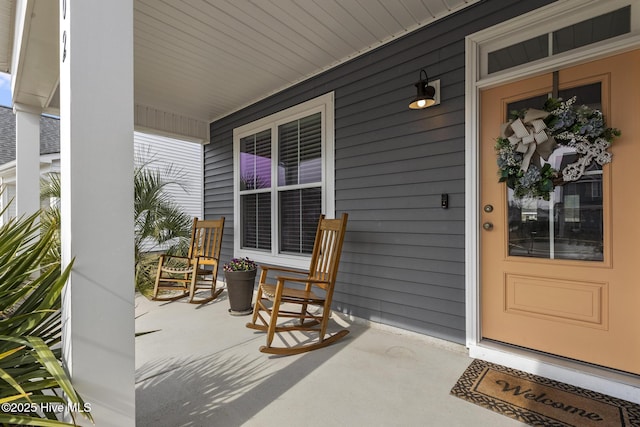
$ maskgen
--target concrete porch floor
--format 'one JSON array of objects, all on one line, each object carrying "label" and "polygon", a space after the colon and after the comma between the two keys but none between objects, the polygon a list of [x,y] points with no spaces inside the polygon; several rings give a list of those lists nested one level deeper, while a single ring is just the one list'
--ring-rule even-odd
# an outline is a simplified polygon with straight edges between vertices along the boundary
[{"label": "concrete porch floor", "polygon": [[136,337],[136,426],[402,426],[521,426],[525,425],[449,395],[449,391],[471,361],[463,347],[417,335],[351,323],[334,314],[331,331],[346,325],[350,331],[349,335],[331,346],[304,354],[284,357],[262,354],[257,350],[265,342],[264,334],[244,327],[250,316],[230,316],[225,292],[216,300],[200,306],[187,303],[186,299],[169,302],[150,301],[140,295],[136,296],[136,332],[157,331]]}]

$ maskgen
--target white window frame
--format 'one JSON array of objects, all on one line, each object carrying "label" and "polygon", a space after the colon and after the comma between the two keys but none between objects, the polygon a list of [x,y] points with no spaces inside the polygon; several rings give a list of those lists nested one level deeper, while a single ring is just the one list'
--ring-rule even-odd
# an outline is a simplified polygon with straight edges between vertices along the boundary
[{"label": "white window frame", "polygon": [[[319,112],[321,113],[322,138],[322,181],[321,185],[322,201],[322,212],[328,218],[335,218],[335,152],[334,91],[244,125],[233,130],[234,219],[234,257],[248,257],[256,261],[284,266],[300,268],[308,268],[311,255],[279,254],[279,230],[278,177],[277,164],[276,164],[278,144],[278,126]],[[240,183],[240,140],[245,137],[271,128],[272,155],[271,184],[270,190],[271,194],[271,251],[241,248]],[[308,184],[290,185],[286,189],[307,188]]]}]

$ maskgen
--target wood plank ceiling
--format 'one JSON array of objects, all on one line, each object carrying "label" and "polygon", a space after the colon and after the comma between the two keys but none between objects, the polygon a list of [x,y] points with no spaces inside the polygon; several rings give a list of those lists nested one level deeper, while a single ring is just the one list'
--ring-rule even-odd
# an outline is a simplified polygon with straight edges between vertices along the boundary
[{"label": "wood plank ceiling", "polygon": [[[134,34],[135,102],[141,118],[148,113],[151,120],[140,124],[153,127],[153,121],[167,113],[189,123],[191,117],[200,129],[208,122],[224,116],[267,96],[366,52],[394,39],[479,1],[475,0],[134,0]],[[31,28],[30,33],[20,39],[24,46],[34,47],[26,56],[19,71],[17,101],[27,103],[32,102],[55,115],[59,102],[57,88],[58,67],[55,60],[58,49],[57,25],[49,25],[45,28]],[[14,28],[17,0],[0,0],[0,71],[11,72]],[[37,13],[53,3],[49,0],[28,0],[27,10],[31,17],[30,25],[39,26]],[[34,67],[49,74],[45,86],[39,77],[25,74],[24,67]],[[54,62],[44,67],[40,59],[44,53],[53,54]],[[39,15],[56,21],[55,11]],[[37,44],[29,43],[29,36],[38,40]]]},{"label": "wood plank ceiling", "polygon": [[135,99],[137,104],[182,114],[205,121],[212,121],[287,87],[476,2],[478,0],[136,0],[134,17],[135,57]]}]

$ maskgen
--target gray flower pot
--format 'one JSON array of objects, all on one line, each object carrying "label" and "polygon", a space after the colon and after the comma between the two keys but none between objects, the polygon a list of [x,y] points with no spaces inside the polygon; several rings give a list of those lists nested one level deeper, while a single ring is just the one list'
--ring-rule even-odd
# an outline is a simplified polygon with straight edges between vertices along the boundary
[{"label": "gray flower pot", "polygon": [[226,282],[228,295],[230,306],[229,313],[233,315],[247,315],[252,313],[252,301],[256,274],[258,270],[252,270],[248,271],[224,271]]}]

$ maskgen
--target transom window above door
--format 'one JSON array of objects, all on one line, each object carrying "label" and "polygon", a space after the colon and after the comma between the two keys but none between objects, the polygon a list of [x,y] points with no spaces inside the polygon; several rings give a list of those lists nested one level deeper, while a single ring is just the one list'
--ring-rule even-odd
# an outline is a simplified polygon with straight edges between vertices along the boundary
[{"label": "transom window above door", "polygon": [[333,94],[330,93],[234,130],[234,210],[235,227],[234,238],[235,256],[248,256],[258,261],[305,267],[312,249],[318,218],[323,213],[330,217],[334,215],[333,184],[334,167],[333,156]]},{"label": "transom window above door", "polygon": [[471,38],[478,55],[479,71],[480,80],[499,74],[514,72],[524,67],[553,58],[559,61],[587,48],[591,49],[600,45],[604,46],[614,39],[618,43],[623,44],[637,37],[640,30],[640,6],[636,0],[610,0],[601,2],[578,0],[568,0],[562,3],[555,3],[535,11],[536,19],[532,20],[528,17],[518,17],[497,28],[491,28],[475,34]]}]

